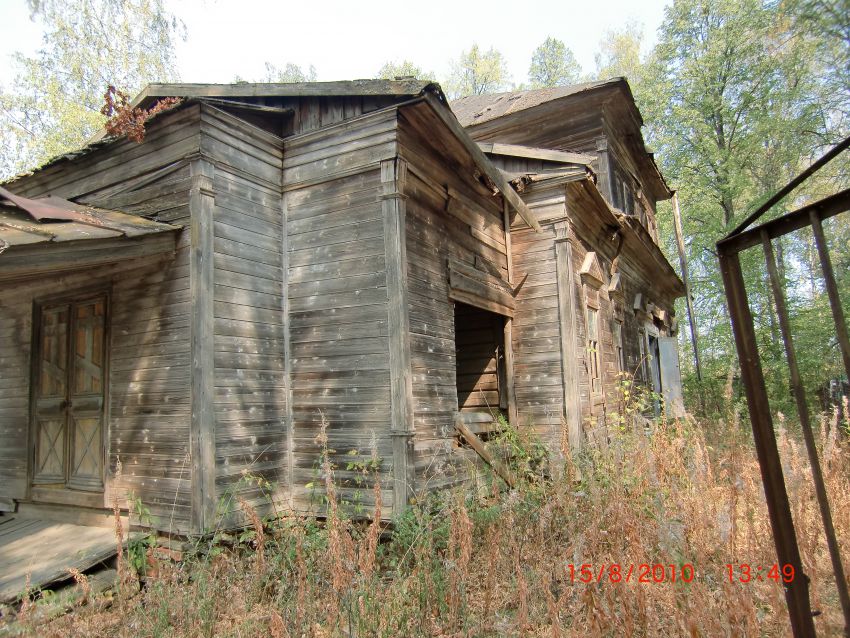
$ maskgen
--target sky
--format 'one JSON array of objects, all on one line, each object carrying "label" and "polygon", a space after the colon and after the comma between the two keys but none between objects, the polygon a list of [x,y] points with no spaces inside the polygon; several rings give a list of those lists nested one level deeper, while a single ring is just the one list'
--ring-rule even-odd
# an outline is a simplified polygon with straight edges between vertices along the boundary
[{"label": "sky", "polygon": [[[167,7],[185,23],[188,38],[177,46],[178,69],[183,82],[230,82],[237,75],[249,80],[262,78],[267,60],[282,68],[288,62],[316,68],[319,80],[335,80],[373,77],[384,62],[406,58],[440,78],[447,76],[455,59],[474,42],[484,49],[495,47],[504,54],[514,83],[525,82],[533,50],[549,36],[564,41],[587,73],[595,70],[594,55],[606,30],[622,28],[630,18],[644,27],[644,46],[648,50],[654,43],[667,0],[607,0],[599,4],[567,0],[540,2],[491,0],[487,3],[437,0],[414,3],[407,0],[380,0],[304,2],[240,0],[165,0]],[[26,0],[0,0],[0,84],[8,85],[13,77],[10,55],[16,51],[31,55],[41,44],[41,28],[30,20]]]}]

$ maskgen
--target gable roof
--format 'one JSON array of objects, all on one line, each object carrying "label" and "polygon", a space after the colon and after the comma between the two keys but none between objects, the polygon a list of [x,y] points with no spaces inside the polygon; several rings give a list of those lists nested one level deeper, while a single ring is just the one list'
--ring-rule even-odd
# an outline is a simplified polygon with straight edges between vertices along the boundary
[{"label": "gable roof", "polygon": [[445,99],[438,84],[433,82],[413,79],[394,80],[372,79],[359,79],[348,81],[285,83],[253,83],[243,82],[223,84],[173,83],[155,83],[147,85],[132,102],[132,106],[147,108],[163,97],[202,98],[206,97],[219,98],[307,97],[382,96],[411,97],[420,96],[428,90],[435,90]]},{"label": "gable roof", "polygon": [[[601,112],[609,111],[609,117],[627,127],[620,137],[649,181],[647,185],[658,200],[670,198],[672,193],[655,161],[653,154],[645,145],[641,131],[643,121],[627,79],[621,76],[606,80],[573,85],[466,97],[452,102],[450,106],[461,123],[475,140],[482,141],[528,144],[544,123],[568,132],[571,125],[559,122],[583,113],[585,104],[591,109],[599,108]],[[565,117],[558,120],[562,108]],[[509,137],[504,136],[510,128]]]},{"label": "gable roof", "polygon": [[510,157],[517,157],[535,159],[550,162],[581,164],[589,166],[595,161],[597,157],[586,154],[511,144],[478,142],[478,146],[485,153],[491,155],[502,155]]},{"label": "gable roof", "polygon": [[458,119],[464,127],[470,127],[555,100],[583,93],[607,86],[613,86],[622,83],[629,87],[624,78],[618,77],[607,80],[585,83],[561,87],[555,87],[490,94],[468,96],[451,102],[451,107]]}]

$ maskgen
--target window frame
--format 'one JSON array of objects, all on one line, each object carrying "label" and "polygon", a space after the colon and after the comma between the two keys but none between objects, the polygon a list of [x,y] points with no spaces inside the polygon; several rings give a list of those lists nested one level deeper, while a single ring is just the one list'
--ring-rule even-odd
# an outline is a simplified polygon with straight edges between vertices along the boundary
[{"label": "window frame", "polygon": [[626,372],[625,359],[624,344],[623,340],[624,322],[621,318],[614,316],[612,323],[612,339],[616,365],[619,374]]},{"label": "window frame", "polygon": [[[588,299],[585,305],[585,343],[587,358],[588,381],[589,385],[590,395],[595,397],[602,395],[602,365],[600,331],[599,318],[599,306]],[[591,339],[591,324],[593,328],[595,339]],[[591,312],[593,315],[593,321],[591,321]]]}]

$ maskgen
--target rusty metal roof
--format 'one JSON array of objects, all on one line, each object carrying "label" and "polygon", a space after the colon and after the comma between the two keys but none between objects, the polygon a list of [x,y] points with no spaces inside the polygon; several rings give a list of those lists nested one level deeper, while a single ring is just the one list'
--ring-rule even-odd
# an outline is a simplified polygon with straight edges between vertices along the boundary
[{"label": "rusty metal roof", "polygon": [[75,241],[125,237],[129,238],[177,230],[175,226],[153,221],[134,215],[84,206],[53,196],[35,199],[23,198],[0,186],[0,253],[19,246]]}]

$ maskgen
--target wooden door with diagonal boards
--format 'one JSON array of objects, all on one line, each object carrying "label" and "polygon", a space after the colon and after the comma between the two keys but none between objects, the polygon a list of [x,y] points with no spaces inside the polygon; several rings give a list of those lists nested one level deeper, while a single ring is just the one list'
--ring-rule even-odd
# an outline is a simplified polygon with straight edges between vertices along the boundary
[{"label": "wooden door with diagonal boards", "polygon": [[65,490],[102,491],[104,457],[103,434],[106,370],[106,296],[101,294],[78,300],[43,304],[38,314],[38,335],[34,350],[33,451],[33,486]]}]

